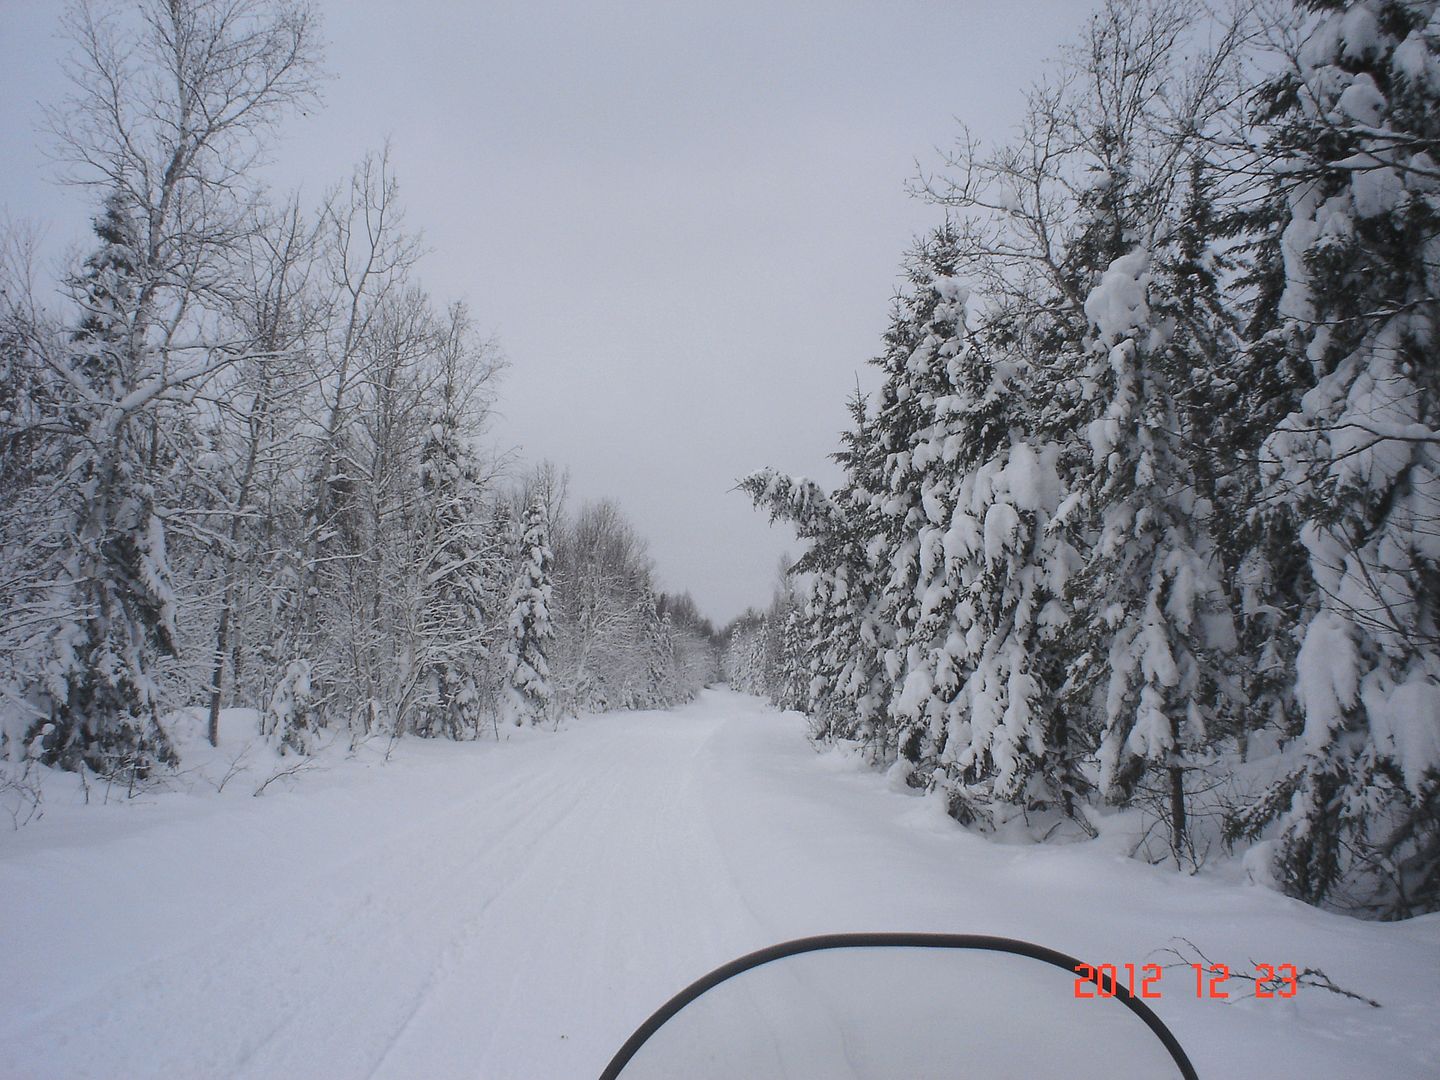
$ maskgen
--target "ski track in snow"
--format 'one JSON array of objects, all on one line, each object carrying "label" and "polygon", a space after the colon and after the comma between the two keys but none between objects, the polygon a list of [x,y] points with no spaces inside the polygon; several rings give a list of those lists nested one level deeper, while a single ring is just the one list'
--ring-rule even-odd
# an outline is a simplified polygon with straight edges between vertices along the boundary
[{"label": "ski track in snow", "polygon": [[[1384,1001],[1380,1011],[1313,990],[1294,1001],[1200,1002],[1187,992],[1188,971],[1168,972],[1159,1011],[1205,1076],[1251,1073],[1261,1061],[1268,1077],[1432,1077],[1440,1049],[1430,1014],[1440,982],[1440,917],[1376,926],[1317,911],[1266,891],[1151,869],[1099,845],[1010,847],[971,836],[941,817],[931,802],[889,789],[883,778],[811,751],[800,719],[745,696],[714,689],[678,711],[585,717],[562,732],[500,744],[402,745],[387,768],[341,767],[258,801],[159,797],[146,806],[62,811],[0,839],[0,1077],[402,1077],[593,1078],[633,1028],[679,987],[734,956],[789,937],[846,930],[938,930],[1020,936],[1102,963],[1143,963],[1182,933],[1217,960],[1321,966],[1339,983]],[[840,1017],[825,1017],[838,1045],[849,1045]]]}]

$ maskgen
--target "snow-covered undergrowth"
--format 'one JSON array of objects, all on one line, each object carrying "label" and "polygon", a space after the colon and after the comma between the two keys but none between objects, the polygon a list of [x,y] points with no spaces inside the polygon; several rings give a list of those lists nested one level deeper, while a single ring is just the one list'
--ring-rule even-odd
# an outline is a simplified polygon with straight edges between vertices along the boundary
[{"label": "snow-covered undergrowth", "polygon": [[[1196,999],[1189,967],[1167,969],[1156,1009],[1206,1076],[1431,1077],[1440,1049],[1432,1015],[1440,964],[1440,916],[1367,925],[1234,880],[1238,871],[1181,876],[1126,857],[1124,829],[1069,845],[999,844],[964,831],[940,807],[840,752],[813,753],[800,718],[739,694],[715,690],[674,711],[609,714],[570,721],[558,732],[502,728],[498,742],[401,741],[332,746],[252,798],[262,782],[294,761],[258,747],[217,795],[242,746],[231,741],[207,757],[195,745],[172,789],[82,802],[54,780],[37,821],[0,835],[0,957],[0,1075],[29,1077],[311,1076],[592,1078],[633,1028],[674,991],[727,959],[780,940],[821,932],[872,930],[950,931],[1018,936],[1100,963],[1172,963],[1188,943],[1239,972],[1258,962],[1322,969],[1337,985],[1381,1002],[1381,1009],[1306,985],[1293,1000],[1256,1000],[1237,977],[1230,1001]],[[936,989],[918,1030],[962,1018],[970,1005]],[[1016,1045],[1049,1030],[1033,1002],[1014,1003]],[[1127,1076],[1125,1054],[1113,1051],[1113,1076]]]},{"label": "snow-covered undergrowth", "polygon": [[[73,809],[130,805],[147,808],[170,804],[169,796],[238,798],[261,797],[298,788],[302,781],[341,769],[372,767],[390,760],[400,742],[394,735],[378,733],[369,737],[343,730],[312,733],[311,752],[301,755],[283,746],[279,739],[259,734],[263,717],[257,710],[246,708],[223,709],[220,715],[220,745],[212,747],[207,736],[207,718],[202,708],[188,708],[166,714],[162,725],[180,759],[179,767],[157,769],[141,779],[124,770],[111,780],[88,771],[70,772],[44,766],[33,760],[0,760],[0,827],[22,828],[57,815],[65,819]],[[532,730],[488,725],[479,738],[491,740],[533,737]]]}]

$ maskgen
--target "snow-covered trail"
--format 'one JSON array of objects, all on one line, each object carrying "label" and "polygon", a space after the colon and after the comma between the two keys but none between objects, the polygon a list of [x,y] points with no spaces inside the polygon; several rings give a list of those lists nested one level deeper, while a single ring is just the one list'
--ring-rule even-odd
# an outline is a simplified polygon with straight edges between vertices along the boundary
[{"label": "snow-covered trail", "polygon": [[802,722],[745,696],[714,689],[679,711],[585,717],[558,734],[532,734],[501,744],[402,744],[388,765],[340,767],[259,799],[162,795],[143,804],[52,813],[0,842],[0,1077],[465,1077],[552,1080],[593,1077],[636,1024],[680,986],[733,956],[792,936],[844,930],[940,930],[1019,936],[1099,962],[1139,963],[1183,933],[1214,959],[1311,965],[1386,1004],[1378,1010],[1314,990],[1293,1001],[1196,1001],[1178,970],[1156,1008],[1186,1045],[1202,1076],[1433,1077],[1440,1046],[1431,1015],[1440,985],[1440,918],[1377,926],[1328,915],[1262,890],[1156,872],[1096,843],[1066,848],[1003,846],[968,835],[922,800],[805,743]]}]

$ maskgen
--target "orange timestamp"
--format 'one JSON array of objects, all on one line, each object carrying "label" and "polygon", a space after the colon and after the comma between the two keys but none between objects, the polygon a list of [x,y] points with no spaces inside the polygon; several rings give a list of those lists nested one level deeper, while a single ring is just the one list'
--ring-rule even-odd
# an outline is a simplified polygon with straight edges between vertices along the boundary
[{"label": "orange timestamp", "polygon": [[[1081,963],[1075,966],[1074,997],[1079,998],[1114,998],[1123,984],[1133,998],[1158,999],[1162,997],[1160,985],[1165,968],[1157,964],[1112,964],[1094,965]],[[1296,997],[1299,985],[1299,973],[1293,964],[1275,965],[1256,963],[1253,975],[1236,973],[1236,977],[1254,983],[1254,997],[1265,999]],[[1194,976],[1194,993],[1197,998],[1226,999],[1231,995],[1224,985],[1232,976],[1231,968],[1224,964],[1190,963]]]}]

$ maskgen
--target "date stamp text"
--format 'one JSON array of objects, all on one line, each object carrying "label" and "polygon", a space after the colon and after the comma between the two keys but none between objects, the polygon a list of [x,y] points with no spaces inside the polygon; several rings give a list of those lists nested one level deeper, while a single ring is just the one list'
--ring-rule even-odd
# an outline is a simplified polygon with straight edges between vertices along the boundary
[{"label": "date stamp text", "polygon": [[[1131,997],[1146,999],[1162,998],[1161,981],[1167,969],[1157,964],[1112,964],[1094,965],[1081,963],[1075,967],[1074,997],[1079,998],[1114,998],[1123,985]],[[1275,965],[1256,963],[1253,974],[1239,975],[1254,986],[1253,995],[1259,999],[1293,998],[1298,992],[1300,974],[1294,964]],[[1186,989],[1192,989],[1195,997],[1223,1000],[1231,996],[1225,984],[1233,976],[1230,967],[1220,963],[1210,964],[1192,963],[1193,981],[1186,979]]]}]

